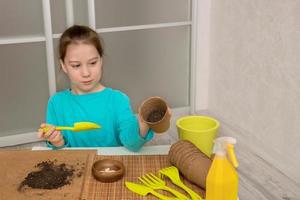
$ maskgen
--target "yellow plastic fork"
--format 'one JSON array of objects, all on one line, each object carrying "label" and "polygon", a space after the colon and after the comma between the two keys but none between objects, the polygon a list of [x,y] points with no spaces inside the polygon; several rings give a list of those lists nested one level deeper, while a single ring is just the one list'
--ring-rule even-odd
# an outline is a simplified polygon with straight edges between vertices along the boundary
[{"label": "yellow plastic fork", "polygon": [[191,196],[192,200],[202,200],[202,198],[196,193],[185,185],[184,184],[181,180],[179,174],[179,172],[177,168],[173,166],[172,166],[170,167],[169,167],[159,170],[159,173],[160,177],[166,176],[176,185],[180,187],[184,190]]},{"label": "yellow plastic fork", "polygon": [[166,187],[166,182],[158,177],[151,173],[150,173],[138,178],[144,185],[150,188],[155,189],[159,189],[167,191],[173,194],[181,200],[188,200],[188,198],[186,196],[179,192],[167,186]]},{"label": "yellow plastic fork", "polygon": [[126,181],[125,184],[127,188],[133,192],[134,192],[140,195],[145,196],[149,194],[151,194],[155,196],[161,200],[179,200],[176,198],[172,198],[161,194],[146,186],[139,184],[138,184],[131,182]]}]

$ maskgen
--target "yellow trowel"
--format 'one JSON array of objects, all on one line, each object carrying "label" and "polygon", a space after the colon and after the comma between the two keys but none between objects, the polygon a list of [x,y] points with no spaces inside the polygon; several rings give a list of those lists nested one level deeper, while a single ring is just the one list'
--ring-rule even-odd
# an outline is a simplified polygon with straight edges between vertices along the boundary
[{"label": "yellow trowel", "polygon": [[[96,129],[100,129],[101,127],[101,126],[95,123],[89,122],[77,122],[75,123],[74,123],[73,127],[63,126],[56,126],[55,130],[70,130],[75,132],[89,130]],[[50,127],[49,126],[45,126],[47,127],[42,128],[44,132],[47,132],[48,131]]]}]

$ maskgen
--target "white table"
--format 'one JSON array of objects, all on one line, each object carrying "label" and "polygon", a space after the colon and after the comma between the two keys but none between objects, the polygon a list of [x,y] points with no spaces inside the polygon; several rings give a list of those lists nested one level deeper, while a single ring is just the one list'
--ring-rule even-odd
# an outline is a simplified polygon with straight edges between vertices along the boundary
[{"label": "white table", "polygon": [[[81,149],[87,150],[91,149],[92,150],[97,150],[97,154],[100,155],[167,155],[170,148],[170,145],[156,145],[154,146],[145,146],[138,152],[134,152],[130,151],[124,147],[123,146],[117,147],[107,147],[87,148],[62,148],[65,150],[83,150]],[[51,150],[51,148],[45,147],[35,146],[37,147],[33,147],[32,150]]]}]

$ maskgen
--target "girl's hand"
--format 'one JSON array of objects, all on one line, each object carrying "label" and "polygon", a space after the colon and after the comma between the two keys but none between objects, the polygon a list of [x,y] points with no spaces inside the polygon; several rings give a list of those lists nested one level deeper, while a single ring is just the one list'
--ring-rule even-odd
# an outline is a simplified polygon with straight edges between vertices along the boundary
[{"label": "girl's hand", "polygon": [[[51,144],[57,147],[63,146],[64,144],[64,140],[62,135],[60,131],[55,130],[55,126],[49,125],[44,124],[46,123],[42,123],[40,126],[39,132],[38,133],[38,137],[41,139],[49,141]],[[45,126],[50,127],[45,133],[43,130],[43,128],[47,127]]]},{"label": "girl's hand", "polygon": [[140,135],[143,137],[145,137],[148,132],[149,128],[148,124],[143,121],[145,120],[142,120],[142,115],[141,117],[140,113],[138,113],[138,119],[140,130]]}]

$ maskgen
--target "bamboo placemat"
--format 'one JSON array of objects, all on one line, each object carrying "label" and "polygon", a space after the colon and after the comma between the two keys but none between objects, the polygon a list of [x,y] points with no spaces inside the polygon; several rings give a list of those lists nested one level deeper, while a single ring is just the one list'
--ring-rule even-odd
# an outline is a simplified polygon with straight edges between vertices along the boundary
[{"label": "bamboo placemat", "polygon": [[[116,182],[110,183],[103,183],[98,181],[92,176],[91,171],[92,164],[88,165],[86,177],[81,200],[94,200],[107,199],[112,200],[153,199],[158,199],[150,194],[144,197],[132,192],[127,189],[125,185],[125,181],[140,183],[137,178],[147,173],[152,173],[157,174],[160,169],[170,166],[167,155],[156,155],[122,156],[99,156],[95,156],[91,162],[101,159],[109,158],[121,161],[123,162],[126,169],[124,177],[120,180]],[[203,197],[205,192],[197,186],[189,182],[182,177],[182,179],[187,186],[188,186]],[[179,191],[188,196],[185,192],[176,186],[171,183],[168,178],[165,178],[167,185]],[[172,195],[163,191],[159,191],[159,192],[167,195],[172,196]]]}]

